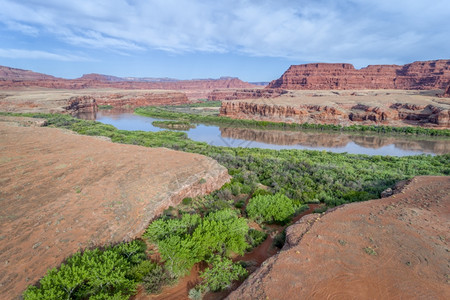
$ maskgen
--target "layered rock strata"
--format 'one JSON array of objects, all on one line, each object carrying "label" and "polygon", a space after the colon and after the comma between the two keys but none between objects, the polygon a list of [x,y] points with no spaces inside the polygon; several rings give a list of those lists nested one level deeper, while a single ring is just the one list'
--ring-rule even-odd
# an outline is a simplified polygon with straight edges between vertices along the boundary
[{"label": "layered rock strata", "polygon": [[330,92],[294,92],[290,91],[286,94],[275,98],[250,99],[231,101],[223,101],[220,111],[220,115],[238,119],[250,119],[277,122],[323,124],[331,124],[347,126],[354,124],[363,124],[367,125],[376,124],[394,126],[412,125],[417,126],[426,126],[440,128],[450,128],[450,102],[446,98],[432,97],[418,93],[407,93],[402,91],[392,92],[358,91],[341,94],[334,94]]},{"label": "layered rock strata", "polygon": [[1,207],[0,226],[0,260],[2,267],[0,278],[0,299],[13,299],[21,294],[27,285],[35,283],[50,268],[57,267],[69,256],[78,250],[97,245],[105,245],[135,238],[142,234],[149,222],[169,206],[176,206],[183,198],[201,195],[219,188],[230,179],[226,169],[212,159],[200,155],[174,151],[163,148],[150,148],[112,143],[99,138],[78,135],[53,128],[14,126],[7,122],[0,122],[0,183],[0,203]]},{"label": "layered rock strata", "polygon": [[432,61],[419,61],[401,66],[395,65],[373,65],[357,70],[353,65],[344,63],[339,64],[335,63],[318,63],[299,65],[292,65],[280,78],[269,83],[268,88],[317,90],[350,89],[400,89],[404,90],[415,89],[445,89],[450,81],[450,60],[434,60]]},{"label": "layered rock strata", "polygon": [[394,191],[394,195],[386,198],[341,206],[323,215],[315,214],[306,216],[286,230],[286,242],[281,252],[269,259],[240,286],[227,299],[392,299],[450,299],[450,287],[448,283],[448,237],[450,202],[450,177],[417,177],[400,190]]}]

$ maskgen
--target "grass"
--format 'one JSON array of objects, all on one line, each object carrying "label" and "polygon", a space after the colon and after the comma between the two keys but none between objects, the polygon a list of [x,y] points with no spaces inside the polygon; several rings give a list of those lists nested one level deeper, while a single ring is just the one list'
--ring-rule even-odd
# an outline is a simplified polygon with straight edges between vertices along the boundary
[{"label": "grass", "polygon": [[98,109],[103,110],[113,109],[113,106],[111,105],[98,105]]}]

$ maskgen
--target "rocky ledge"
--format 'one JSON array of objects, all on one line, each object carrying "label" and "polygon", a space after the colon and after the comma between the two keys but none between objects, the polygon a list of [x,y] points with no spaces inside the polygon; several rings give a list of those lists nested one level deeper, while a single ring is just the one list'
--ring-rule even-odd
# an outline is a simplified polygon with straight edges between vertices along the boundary
[{"label": "rocky ledge", "polygon": [[78,135],[55,128],[18,126],[13,123],[27,124],[28,120],[21,122],[15,117],[12,124],[3,119],[0,123],[1,190],[0,245],[0,261],[2,265],[2,273],[0,277],[0,299],[11,299],[18,297],[28,284],[33,284],[46,273],[47,269],[58,266],[69,256],[78,250],[93,246],[119,242],[140,236],[150,221],[170,206],[175,206],[184,198],[208,193],[221,187],[230,178],[226,169],[212,159],[199,155],[175,151],[163,148],[150,148],[112,143],[104,139]]},{"label": "rocky ledge", "polygon": [[250,119],[277,122],[323,124],[332,124],[346,126],[356,124],[372,125],[374,124],[394,126],[403,126],[408,125],[441,128],[450,128],[450,101],[436,96],[431,96],[432,91],[427,93],[411,91],[354,91],[342,92],[320,91],[313,92],[299,91],[291,91],[281,96],[273,98],[265,98],[228,101],[223,101],[220,111],[220,115],[238,119]]},{"label": "rocky ledge", "polygon": [[450,202],[450,177],[417,177],[401,189],[394,191],[394,195],[386,198],[341,206],[323,215],[317,214],[308,215],[286,230],[286,243],[281,251],[267,261],[230,295],[228,299],[400,299],[450,299],[450,288],[448,281],[448,237]]}]

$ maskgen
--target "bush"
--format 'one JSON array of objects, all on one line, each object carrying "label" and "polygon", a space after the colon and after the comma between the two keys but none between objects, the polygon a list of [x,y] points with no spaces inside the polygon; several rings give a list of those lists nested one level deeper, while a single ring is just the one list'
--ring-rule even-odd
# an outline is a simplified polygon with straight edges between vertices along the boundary
[{"label": "bush", "polygon": [[230,286],[232,281],[240,278],[247,275],[247,271],[239,264],[235,264],[229,259],[215,255],[208,261],[211,266],[203,272],[200,273],[200,277],[205,281],[201,285],[203,290],[210,290],[214,292],[222,290]]},{"label": "bush", "polygon": [[144,260],[146,261],[143,261],[139,264],[134,266],[128,271],[127,276],[133,279],[138,282],[142,282],[143,278],[154,268],[155,268],[156,264],[148,260]]},{"label": "bush", "polygon": [[192,198],[188,197],[186,199],[185,197],[182,201],[182,204],[185,205],[190,205],[192,202]]},{"label": "bush", "polygon": [[247,221],[243,218],[239,218],[236,212],[230,209],[223,209],[218,211],[212,212],[203,218],[198,215],[191,215],[185,214],[179,219],[159,219],[151,223],[143,236],[157,244],[162,259],[165,263],[166,269],[175,277],[183,276],[197,263],[216,253],[227,255],[231,253],[243,254],[248,247],[246,240],[248,229]]},{"label": "bush", "polygon": [[261,221],[270,223],[273,222],[286,222],[295,212],[295,207],[293,201],[287,197],[283,194],[278,193],[274,195],[258,195],[250,199],[246,209],[249,217],[257,221]]},{"label": "bush", "polygon": [[141,240],[120,244],[114,247],[109,247],[104,250],[97,249],[76,253],[61,265],[59,269],[54,268],[48,271],[46,275],[39,281],[39,287],[35,286],[29,286],[23,295],[24,299],[85,299],[89,298],[96,299],[128,299],[130,295],[134,294],[137,286],[137,282],[130,274],[130,270],[133,266],[142,262],[143,254],[145,257],[145,243],[143,247]]},{"label": "bush", "polygon": [[170,275],[162,266],[155,264],[153,268],[150,271],[143,279],[143,285],[147,293],[151,294],[152,293],[156,294],[161,292],[163,286],[167,285],[173,282],[173,277],[170,276]]},{"label": "bush", "polygon": [[191,289],[190,288],[188,295],[189,299],[194,300],[201,300],[203,295],[202,289],[198,287],[196,287]]},{"label": "bush", "polygon": [[267,234],[264,232],[258,230],[252,229],[250,229],[247,236],[247,240],[249,244],[250,244],[252,248],[256,247],[260,244],[267,238]]}]

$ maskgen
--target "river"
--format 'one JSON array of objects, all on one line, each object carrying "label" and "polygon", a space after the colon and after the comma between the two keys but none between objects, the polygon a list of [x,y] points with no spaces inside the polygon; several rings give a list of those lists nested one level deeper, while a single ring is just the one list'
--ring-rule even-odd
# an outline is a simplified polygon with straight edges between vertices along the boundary
[{"label": "river", "polygon": [[[216,146],[238,147],[272,149],[280,150],[285,149],[316,150],[342,153],[376,155],[405,156],[423,154],[439,155],[450,152],[450,139],[422,136],[384,135],[377,134],[347,133],[315,131],[302,131],[264,130],[242,127],[222,127],[217,125],[197,124],[197,127],[185,131],[190,139]],[[132,112],[101,110],[94,114],[90,113],[78,115],[83,119],[94,119],[105,124],[110,124],[121,130],[130,130],[155,131],[169,130],[153,126],[152,122],[159,119],[136,115]]]}]

